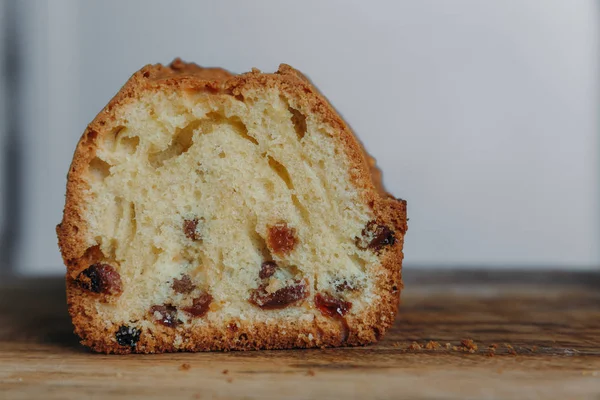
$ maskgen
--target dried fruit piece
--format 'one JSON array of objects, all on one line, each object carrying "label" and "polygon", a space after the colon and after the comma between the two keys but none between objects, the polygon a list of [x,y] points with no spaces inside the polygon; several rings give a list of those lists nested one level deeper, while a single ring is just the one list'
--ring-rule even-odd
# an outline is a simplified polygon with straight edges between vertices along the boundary
[{"label": "dried fruit piece", "polygon": [[150,314],[161,324],[168,327],[175,327],[179,322],[177,319],[177,308],[169,304],[164,305],[155,305],[150,308]]},{"label": "dried fruit piece", "polygon": [[296,228],[289,228],[286,222],[280,222],[268,228],[267,244],[272,251],[279,254],[286,254],[292,251],[297,243],[296,232]]},{"label": "dried fruit piece", "polygon": [[308,295],[308,290],[305,281],[295,281],[294,285],[284,287],[272,293],[268,293],[266,290],[267,285],[263,284],[251,292],[249,302],[263,309],[277,309],[284,308],[307,297]]},{"label": "dried fruit piece", "polygon": [[115,334],[116,339],[118,344],[122,346],[135,347],[140,337],[140,330],[134,327],[130,327],[125,325],[121,325]]},{"label": "dried fruit piece", "polygon": [[238,329],[238,327],[236,323],[234,322],[230,322],[228,326],[228,330],[231,332],[236,332]]},{"label": "dried fruit piece", "polygon": [[342,317],[352,308],[352,303],[333,296],[326,292],[318,293],[315,297],[315,304],[322,314],[329,317]]},{"label": "dried fruit piece", "polygon": [[359,238],[355,238],[355,243],[357,247],[363,250],[370,249],[379,252],[384,247],[394,245],[396,241],[394,232],[386,226],[378,224],[374,221],[370,221],[362,231],[362,236]]},{"label": "dried fruit piece", "polygon": [[196,286],[192,281],[190,277],[186,273],[179,279],[175,278],[173,281],[172,288],[176,293],[184,294],[188,294],[192,292],[196,287]]},{"label": "dried fruit piece", "polygon": [[350,283],[346,280],[342,281],[344,282],[340,282],[336,283],[335,288],[337,292],[351,291],[355,291],[359,289],[355,283]]},{"label": "dried fruit piece", "polygon": [[278,267],[277,263],[274,261],[266,261],[261,264],[261,269],[259,273],[259,278],[262,279],[266,279],[272,276],[276,271]]},{"label": "dried fruit piece", "polygon": [[97,293],[103,293],[112,295],[121,293],[121,279],[119,274],[112,265],[99,263],[92,265],[80,273],[77,280],[82,288]]},{"label": "dried fruit piece", "polygon": [[201,234],[197,231],[198,225],[198,219],[194,219],[190,220],[186,219],[183,223],[183,230],[184,232],[186,237],[192,240],[197,241],[201,239]]},{"label": "dried fruit piece", "polygon": [[195,317],[201,317],[205,315],[208,311],[211,303],[213,299],[211,295],[205,292],[204,292],[198,297],[193,299],[193,303],[192,306],[182,308],[183,311]]}]

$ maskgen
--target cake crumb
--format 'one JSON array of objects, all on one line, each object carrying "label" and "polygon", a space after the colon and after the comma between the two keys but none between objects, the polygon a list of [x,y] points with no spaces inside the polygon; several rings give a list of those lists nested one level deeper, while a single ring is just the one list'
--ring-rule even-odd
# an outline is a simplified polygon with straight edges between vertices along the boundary
[{"label": "cake crumb", "polygon": [[229,371],[228,370],[228,369],[224,369],[222,372],[222,374],[226,375],[226,373],[227,375]]},{"label": "cake crumb", "polygon": [[452,350],[455,351],[459,351],[458,347],[456,346],[452,346]]},{"label": "cake crumb", "polygon": [[232,383],[233,381],[233,379],[232,378],[228,378],[225,380],[229,383]]},{"label": "cake crumb", "polygon": [[534,353],[538,351],[538,347],[539,346],[535,345],[531,348],[532,353],[533,351]]},{"label": "cake crumb", "polygon": [[495,349],[499,346],[498,345],[494,343],[493,343],[488,347]]},{"label": "cake crumb", "polygon": [[463,339],[461,342],[463,351],[467,351],[470,353],[475,353],[478,349],[478,347],[476,343],[471,339]]},{"label": "cake crumb", "polygon": [[513,355],[517,355],[517,353],[513,347],[513,346],[507,343],[504,344],[504,345],[507,349],[509,354]]},{"label": "cake crumb", "polygon": [[445,345],[446,349],[450,350],[452,346],[451,347],[451,343],[446,343]]},{"label": "cake crumb", "polygon": [[422,350],[422,346],[415,341],[414,340],[410,346],[406,349],[409,350],[416,351],[418,350]]},{"label": "cake crumb", "polygon": [[402,345],[398,342],[395,342],[391,345],[396,348],[397,348],[401,346]]},{"label": "cake crumb", "polygon": [[442,346],[436,341],[430,341],[425,345],[425,349],[428,350],[436,350],[440,348]]},{"label": "cake crumb", "polygon": [[184,363],[179,366],[179,370],[184,371],[190,370],[191,369],[191,365],[187,363]]},{"label": "cake crumb", "polygon": [[314,371],[309,369],[307,372],[307,375],[310,376],[315,376],[315,372]]}]

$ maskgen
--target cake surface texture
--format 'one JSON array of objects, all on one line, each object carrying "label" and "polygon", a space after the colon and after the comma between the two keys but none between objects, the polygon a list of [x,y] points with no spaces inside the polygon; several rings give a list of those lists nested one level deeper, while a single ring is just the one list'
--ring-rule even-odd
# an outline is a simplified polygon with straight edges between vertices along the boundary
[{"label": "cake surface texture", "polygon": [[219,68],[204,68],[176,59],[170,66],[150,65],[138,70],[86,129],[77,146],[68,175],[63,221],[57,226],[59,245],[66,267],[67,300],[74,327],[83,344],[100,353],[150,353],[186,351],[273,349],[363,345],[379,340],[393,323],[398,308],[401,288],[402,247],[407,226],[406,202],[385,192],[376,164],[334,109],[301,73],[283,63],[274,74],[254,70],[237,76]]}]

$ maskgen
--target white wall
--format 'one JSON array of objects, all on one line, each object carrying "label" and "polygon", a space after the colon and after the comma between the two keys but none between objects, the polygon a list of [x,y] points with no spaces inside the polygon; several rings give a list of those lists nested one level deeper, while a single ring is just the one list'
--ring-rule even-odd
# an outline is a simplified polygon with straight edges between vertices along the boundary
[{"label": "white wall", "polygon": [[23,116],[23,134],[28,146],[23,229],[27,242],[20,251],[19,264],[24,272],[62,272],[53,228],[61,218],[66,174],[74,146],[84,127],[135,70],[147,63],[168,62],[175,57],[241,72],[257,67],[265,71],[274,71],[280,62],[288,63],[307,73],[354,128],[384,170],[385,182],[393,193],[408,200],[410,221],[406,245],[407,266],[511,266],[596,267],[600,264],[600,195],[598,121],[598,9],[596,1],[520,0],[485,2],[477,0],[431,1],[277,1],[111,1],[37,0],[19,3],[26,18],[26,107]]}]

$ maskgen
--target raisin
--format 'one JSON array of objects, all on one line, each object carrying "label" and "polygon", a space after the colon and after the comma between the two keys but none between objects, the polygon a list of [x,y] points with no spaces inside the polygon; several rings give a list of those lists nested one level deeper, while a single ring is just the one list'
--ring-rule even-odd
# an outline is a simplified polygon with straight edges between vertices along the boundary
[{"label": "raisin", "polygon": [[116,339],[118,344],[122,346],[135,347],[140,337],[140,330],[134,327],[130,327],[125,325],[121,325],[115,334]]},{"label": "raisin", "polygon": [[284,254],[290,253],[294,248],[297,243],[296,232],[295,228],[289,228],[285,222],[282,222],[268,228],[268,236],[267,241],[268,245],[275,253]]},{"label": "raisin", "polygon": [[287,307],[287,306],[305,298],[308,296],[308,291],[305,282],[301,281],[296,281],[294,285],[284,287],[272,293],[268,293],[266,290],[266,285],[262,284],[257,289],[253,290],[249,299],[249,302],[263,309],[279,309]]},{"label": "raisin", "polygon": [[168,327],[173,327],[177,326],[179,322],[177,319],[177,307],[167,304],[164,305],[155,305],[150,308],[150,314],[161,324]]},{"label": "raisin", "polygon": [[315,304],[322,314],[329,317],[342,317],[350,310],[352,306],[352,302],[345,301],[339,298],[334,297],[328,293],[324,292],[325,293],[318,293],[315,297]]},{"label": "raisin", "polygon": [[192,240],[197,241],[201,239],[202,238],[199,232],[197,232],[198,220],[198,219],[187,220],[186,218],[183,223],[183,230],[185,234],[186,237]]},{"label": "raisin", "polygon": [[98,263],[92,265],[80,273],[77,280],[82,288],[97,293],[103,293],[112,295],[120,293],[122,289],[121,286],[121,279],[119,273],[111,265]]},{"label": "raisin", "polygon": [[232,322],[228,324],[228,330],[231,332],[236,332],[238,329],[238,327],[236,323],[234,322]]},{"label": "raisin", "polygon": [[175,278],[173,281],[172,288],[176,293],[184,294],[188,294],[192,292],[195,288],[196,286],[188,275],[184,274],[180,279]]},{"label": "raisin", "polygon": [[278,267],[277,263],[274,261],[266,261],[261,264],[261,269],[259,273],[260,280],[261,279],[266,279],[274,275]]},{"label": "raisin", "polygon": [[370,221],[362,231],[362,238],[355,238],[355,245],[362,250],[371,249],[378,252],[385,246],[390,246],[395,244],[396,240],[394,232],[386,226],[378,224],[374,221]]},{"label": "raisin", "polygon": [[211,303],[213,299],[211,295],[205,292],[198,297],[193,299],[193,303],[192,306],[186,307],[181,310],[195,317],[201,317],[205,315],[208,311]]},{"label": "raisin", "polygon": [[339,292],[350,291],[354,291],[358,290],[358,286],[357,288],[354,283],[347,283],[349,282],[345,280],[342,282],[338,282],[335,286],[336,291]]}]

